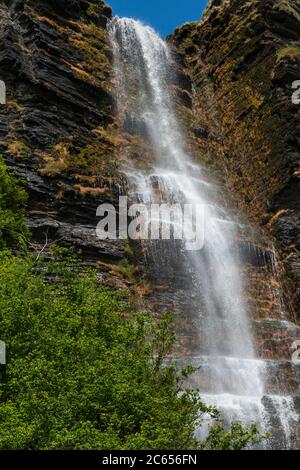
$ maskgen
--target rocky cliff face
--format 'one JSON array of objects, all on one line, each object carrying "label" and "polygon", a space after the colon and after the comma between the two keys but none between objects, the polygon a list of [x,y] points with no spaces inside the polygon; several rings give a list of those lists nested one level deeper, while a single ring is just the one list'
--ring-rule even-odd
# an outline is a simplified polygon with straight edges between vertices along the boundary
[{"label": "rocky cliff face", "polygon": [[35,241],[44,243],[47,237],[49,243],[56,240],[65,245],[74,245],[82,250],[86,258],[94,261],[100,258],[117,261],[123,257],[123,247],[119,244],[101,242],[95,237],[96,209],[100,203],[113,201],[118,195],[122,181],[115,154],[119,142],[115,137],[111,73],[111,55],[106,28],[107,21],[111,16],[111,9],[101,1],[69,0],[61,1],[57,0],[1,0],[0,5],[0,77],[7,85],[7,105],[0,108],[0,150],[9,164],[26,180],[29,193],[28,219]]},{"label": "rocky cliff face", "polygon": [[299,210],[300,206],[299,151],[300,106],[292,103],[293,82],[300,79],[300,2],[296,0],[259,0],[247,1],[233,0],[227,1],[213,0],[205,13],[203,21],[184,25],[176,30],[171,42],[183,58],[185,71],[191,76],[194,87],[194,112],[190,119],[192,131],[191,138],[195,141],[200,157],[218,176],[231,193],[236,195],[238,208],[245,212],[254,224],[262,228],[265,234],[276,242],[281,257],[282,265],[292,281],[288,296],[290,307],[299,312],[300,286],[300,259],[299,252],[300,230]]}]

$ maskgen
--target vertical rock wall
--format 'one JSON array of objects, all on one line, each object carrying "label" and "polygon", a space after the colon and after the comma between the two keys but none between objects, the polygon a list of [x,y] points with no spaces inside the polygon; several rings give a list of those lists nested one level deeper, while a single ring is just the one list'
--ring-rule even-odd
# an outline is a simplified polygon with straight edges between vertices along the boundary
[{"label": "vertical rock wall", "polygon": [[174,36],[170,39],[175,49],[183,57],[185,71],[190,75],[194,86],[194,112],[191,118],[192,137],[199,151],[199,158],[214,171],[231,193],[237,197],[238,206],[256,226],[262,228],[265,234],[275,241],[286,273],[285,278],[291,281],[287,295],[290,305],[299,315],[300,275],[300,182],[299,173],[300,157],[299,153],[300,105],[292,104],[293,82],[300,79],[300,0],[259,0],[249,1],[231,0],[225,1],[213,0],[206,12],[203,21],[184,25],[176,30]]},{"label": "vertical rock wall", "polygon": [[0,152],[20,176],[24,177],[29,194],[28,220],[35,239],[43,243],[47,234],[48,239],[69,246],[74,244],[83,251],[86,257],[95,260],[102,257],[109,260],[119,260],[124,256],[121,244],[100,242],[95,236],[96,218],[96,209],[99,204],[115,200],[123,183],[116,156],[116,150],[119,144],[115,134],[111,71],[111,54],[106,25],[112,13],[110,8],[101,1],[69,0],[0,0],[0,79],[6,83],[7,93],[7,105],[0,108]]}]

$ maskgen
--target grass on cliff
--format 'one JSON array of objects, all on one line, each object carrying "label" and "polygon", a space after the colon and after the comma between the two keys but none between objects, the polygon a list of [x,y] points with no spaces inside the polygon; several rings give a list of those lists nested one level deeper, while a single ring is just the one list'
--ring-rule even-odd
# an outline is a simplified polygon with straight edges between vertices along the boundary
[{"label": "grass on cliff", "polygon": [[282,48],[277,51],[277,55],[278,59],[280,59],[284,57],[300,57],[300,47],[298,46],[288,46]]},{"label": "grass on cliff", "polygon": [[183,390],[182,381],[189,371],[178,371],[174,364],[165,365],[165,357],[172,352],[173,338],[169,316],[157,321],[151,315],[135,312],[127,300],[128,292],[106,289],[98,283],[96,270],[86,270],[63,249],[54,252],[52,262],[28,255],[18,256],[7,249],[9,242],[17,243],[18,237],[7,240],[6,228],[10,234],[21,233],[24,227],[24,214],[25,194],[1,160],[0,171],[0,218],[2,226],[0,233],[0,339],[5,342],[7,350],[7,365],[0,365],[0,450],[23,449],[33,450],[46,449],[167,449],[171,450],[207,448],[212,449],[241,449],[259,438],[255,425],[246,430],[238,422],[226,431],[222,423],[212,428],[207,440],[199,443],[195,437],[195,431],[207,413],[217,417],[217,412],[204,406],[197,391]]},{"label": "grass on cliff", "polygon": [[81,31],[71,35],[69,39],[70,44],[80,52],[81,58],[74,70],[82,79],[87,81],[96,86],[100,86],[107,90],[110,90],[110,82],[107,78],[111,71],[111,63],[108,56],[109,52],[107,29],[100,28],[91,23],[89,24],[81,23]]},{"label": "grass on cliff", "polygon": [[112,159],[113,149],[111,144],[107,142],[99,140],[85,147],[73,149],[67,144],[63,143],[59,143],[52,147],[49,152],[44,158],[44,166],[39,170],[42,175],[53,177],[69,172],[76,173],[80,172],[82,177],[87,176],[99,175],[107,177],[116,175],[117,167],[116,162]]}]

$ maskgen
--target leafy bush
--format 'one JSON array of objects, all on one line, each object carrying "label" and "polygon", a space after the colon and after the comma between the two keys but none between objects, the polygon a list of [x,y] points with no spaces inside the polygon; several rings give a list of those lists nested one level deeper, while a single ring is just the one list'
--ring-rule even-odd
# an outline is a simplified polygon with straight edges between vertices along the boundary
[{"label": "leafy bush", "polygon": [[163,349],[170,339],[165,322],[154,327],[143,315],[127,318],[128,306],[118,293],[97,288],[95,275],[76,276],[66,268],[59,283],[46,284],[41,276],[32,274],[32,262],[18,259],[4,254],[1,261],[0,282],[0,336],[6,342],[8,353],[8,366],[1,374],[0,449],[51,449],[55,448],[74,449],[124,449],[168,447],[180,448],[196,445],[192,436],[194,422],[197,418],[197,406],[188,393],[178,397],[174,368],[161,368],[160,350],[155,358],[154,349]]},{"label": "leafy bush", "polygon": [[7,244],[18,243],[22,241],[24,235],[28,234],[24,221],[24,208],[27,198],[26,192],[21,187],[15,177],[9,173],[3,160],[0,156],[0,248],[4,248]]}]

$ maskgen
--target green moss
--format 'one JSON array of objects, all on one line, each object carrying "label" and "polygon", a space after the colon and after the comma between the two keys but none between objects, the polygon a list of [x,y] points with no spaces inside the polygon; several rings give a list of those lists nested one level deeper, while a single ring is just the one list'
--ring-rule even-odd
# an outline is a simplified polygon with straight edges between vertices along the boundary
[{"label": "green moss", "polygon": [[120,273],[126,278],[130,280],[133,278],[136,271],[136,267],[130,263],[127,259],[124,259],[116,266],[115,270]]},{"label": "green moss", "polygon": [[15,140],[11,142],[10,142],[8,146],[8,151],[13,157],[18,158],[24,158],[28,157],[30,152],[30,149],[23,141]]},{"label": "green moss", "polygon": [[108,143],[97,141],[95,143],[87,145],[86,147],[80,148],[72,148],[68,145],[64,143],[57,144],[50,149],[48,154],[44,158],[45,165],[40,169],[40,173],[49,176],[56,176],[65,173],[74,173],[79,172],[83,175],[89,176],[93,175],[105,177],[110,177],[115,175],[117,171],[117,162],[112,159],[113,149]]},{"label": "green moss", "polygon": [[264,320],[266,321],[256,322],[254,324],[255,328],[259,330],[265,330],[276,329],[281,330],[283,327],[282,323],[280,321]]},{"label": "green moss", "polygon": [[[98,27],[93,24],[84,24],[82,27],[82,33],[70,38],[69,41],[71,45],[80,51],[81,55],[81,59],[74,70],[79,75],[81,79],[88,81],[94,85],[103,87],[105,89],[109,88],[109,82],[107,78],[111,72],[111,64],[109,58],[109,47],[107,33],[105,29]],[[90,7],[97,7],[94,5]]]},{"label": "green moss", "polygon": [[84,170],[86,174],[93,175],[101,174],[101,176],[115,176],[117,169],[117,165],[116,161],[112,160],[113,153],[111,148],[104,144],[97,142],[97,143],[89,145],[79,150],[77,154],[74,155],[70,163],[70,167],[74,169]]},{"label": "green moss", "polygon": [[289,14],[295,16],[300,22],[300,16],[296,10],[293,6],[291,1],[287,0],[283,0],[276,4],[275,3],[274,10],[275,10],[288,13]]},{"label": "green moss", "polygon": [[277,55],[278,59],[280,59],[284,57],[291,57],[300,56],[300,47],[291,45],[292,46],[287,46],[282,48],[277,51]]},{"label": "green moss", "polygon": [[88,16],[97,17],[99,16],[99,12],[101,11],[98,4],[90,4],[87,11]]},{"label": "green moss", "polygon": [[62,173],[69,168],[70,157],[70,153],[69,148],[66,144],[60,143],[54,146],[49,150],[49,154],[47,154],[44,158],[45,163],[44,167],[40,169],[40,173],[44,175],[51,176],[56,176]]},{"label": "green moss", "polygon": [[125,242],[124,240],[123,249],[125,254],[130,258],[132,258],[134,255],[134,251],[131,245],[130,246],[130,242],[128,238]]}]

